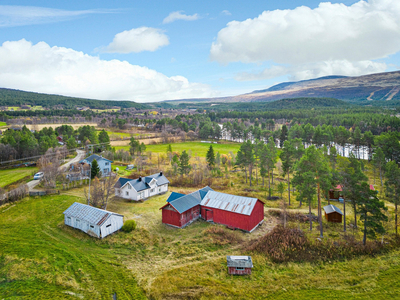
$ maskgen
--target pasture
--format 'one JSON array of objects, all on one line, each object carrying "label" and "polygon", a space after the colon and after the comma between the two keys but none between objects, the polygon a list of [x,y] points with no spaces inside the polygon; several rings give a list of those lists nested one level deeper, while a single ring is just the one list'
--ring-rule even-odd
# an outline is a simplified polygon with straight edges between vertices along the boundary
[{"label": "pasture", "polygon": [[[139,299],[147,297],[153,299],[284,299],[295,297],[302,299],[382,299],[395,298],[400,292],[400,285],[397,278],[400,271],[399,250],[374,257],[360,257],[355,259],[325,263],[274,263],[264,256],[246,251],[246,245],[251,239],[256,239],[276,225],[277,220],[267,214],[263,226],[251,234],[234,231],[198,220],[182,230],[162,225],[160,207],[164,204],[168,194],[139,203],[133,203],[119,199],[111,203],[107,209],[124,215],[124,220],[135,219],[138,225],[137,229],[130,233],[118,232],[100,241],[63,224],[63,211],[75,201],[83,202],[82,198],[70,195],[56,195],[27,199],[17,203],[0,207],[0,237],[2,248],[0,256],[0,294],[1,298],[58,299],[73,299],[78,298],[103,299],[110,298],[115,291],[120,299]],[[248,255],[252,255],[254,266],[252,275],[243,277],[227,275],[226,255]],[[188,193],[191,189],[172,189],[176,191]],[[215,228],[220,235],[212,233]]]},{"label": "pasture", "polygon": [[12,184],[16,182],[21,180],[26,179],[26,181],[30,181],[33,177],[34,173],[38,172],[38,167],[20,167],[22,168],[10,169],[0,170],[0,187],[4,188],[4,187]]}]

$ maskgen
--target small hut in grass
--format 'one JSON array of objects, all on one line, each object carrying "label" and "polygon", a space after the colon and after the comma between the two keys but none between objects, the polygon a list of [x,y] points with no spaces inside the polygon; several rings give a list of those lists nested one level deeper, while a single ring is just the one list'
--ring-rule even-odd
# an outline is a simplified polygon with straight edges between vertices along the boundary
[{"label": "small hut in grass", "polygon": [[342,218],[343,214],[339,208],[333,205],[328,205],[323,208],[325,212],[325,218],[326,218],[328,222],[342,223]]},{"label": "small hut in grass", "polygon": [[251,274],[251,270],[253,267],[251,256],[227,256],[227,259],[228,273],[232,275],[249,275]]}]

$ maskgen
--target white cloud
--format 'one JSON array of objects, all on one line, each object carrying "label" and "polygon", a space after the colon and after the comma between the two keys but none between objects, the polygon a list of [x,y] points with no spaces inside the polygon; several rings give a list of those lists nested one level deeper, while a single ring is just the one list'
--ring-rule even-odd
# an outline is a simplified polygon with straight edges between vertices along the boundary
[{"label": "white cloud", "polygon": [[136,28],[116,34],[112,42],[105,48],[105,52],[116,53],[136,53],[144,51],[154,51],[160,48],[169,44],[169,40],[167,35],[165,35],[161,29],[145,27]]},{"label": "white cloud", "polygon": [[56,22],[64,21],[75,17],[92,14],[106,13],[110,13],[116,10],[101,10],[97,9],[72,11],[57,9],[41,7],[26,6],[22,6],[0,5],[0,27],[9,27],[29,25],[36,24]]},{"label": "white cloud", "polygon": [[335,61],[328,61],[290,66],[273,65],[272,67],[264,69],[262,72],[254,73],[244,72],[237,75],[235,79],[239,81],[264,80],[286,75],[289,75],[289,80],[297,81],[321,77],[331,75],[358,76],[367,74],[384,72],[388,66],[384,63],[381,63],[369,61],[351,62],[346,60],[337,60]]},{"label": "white cloud", "polygon": [[[298,7],[292,10],[283,10],[265,11],[257,17],[240,22],[236,21],[229,22],[226,27],[219,31],[216,41],[211,46],[210,59],[224,64],[232,62],[256,63],[268,61],[273,64],[288,64],[290,71],[307,67],[312,68],[304,74],[304,78],[312,74],[323,74],[331,72],[353,73],[366,72],[371,69],[377,69],[382,70],[383,65],[372,62],[373,60],[383,58],[400,51],[400,0],[371,0],[357,2],[349,7],[344,4],[333,4],[329,2],[320,3],[318,7],[313,9],[303,6]],[[267,75],[277,71],[276,69],[265,71]]]},{"label": "white cloud", "polygon": [[0,86],[4,87],[38,92],[99,99],[120,100],[131,100],[142,102],[187,98],[217,96],[215,92],[207,85],[189,82],[185,77],[179,76],[168,77],[154,70],[148,68],[130,64],[126,61],[113,60],[108,61],[70,49],[62,47],[50,47],[46,42],[40,42],[34,45],[24,39],[19,41],[5,41],[0,48]]},{"label": "white cloud", "polygon": [[163,24],[165,24],[173,22],[177,20],[181,20],[190,21],[198,20],[199,18],[198,14],[196,13],[192,15],[188,15],[181,13],[184,11],[174,11],[176,12],[172,12],[163,20]]},{"label": "white cloud", "polygon": [[221,14],[229,16],[232,15],[228,10],[223,10],[221,13]]}]

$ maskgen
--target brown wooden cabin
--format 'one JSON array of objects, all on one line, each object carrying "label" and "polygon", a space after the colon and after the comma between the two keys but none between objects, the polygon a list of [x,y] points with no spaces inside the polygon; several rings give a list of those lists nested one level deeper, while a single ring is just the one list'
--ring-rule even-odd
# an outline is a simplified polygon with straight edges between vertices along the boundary
[{"label": "brown wooden cabin", "polygon": [[328,222],[342,223],[342,218],[343,214],[340,209],[333,205],[328,205],[323,208],[325,212],[325,217]]},{"label": "brown wooden cabin", "polygon": [[[339,200],[339,198],[344,198],[342,191],[342,187],[341,185],[337,185],[335,188],[330,190],[329,193],[329,199],[332,200]],[[375,190],[373,185],[370,185],[370,190]]]},{"label": "brown wooden cabin", "polygon": [[228,273],[232,275],[249,275],[251,274],[251,270],[253,267],[251,256],[227,256],[227,259]]}]

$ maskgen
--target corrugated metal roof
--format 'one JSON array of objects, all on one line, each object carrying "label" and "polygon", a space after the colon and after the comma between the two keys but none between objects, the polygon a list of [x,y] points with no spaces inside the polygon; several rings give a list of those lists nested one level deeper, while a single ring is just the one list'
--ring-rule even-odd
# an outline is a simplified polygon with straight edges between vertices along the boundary
[{"label": "corrugated metal roof", "polygon": [[94,154],[80,161],[80,163],[85,162],[85,161],[89,163],[93,163],[91,162],[95,159],[96,161],[105,160],[110,162],[114,162],[112,161],[107,159],[101,156]]},{"label": "corrugated metal roof", "polygon": [[65,215],[76,218],[80,220],[88,222],[89,224],[98,225],[102,225],[111,215],[124,216],[111,212],[97,208],[87,205],[80,203],[74,202],[64,213]]},{"label": "corrugated metal roof", "polygon": [[333,205],[328,205],[324,207],[323,206],[324,211],[328,214],[333,213],[331,212],[336,212],[342,215],[343,215],[343,214],[339,208]]},{"label": "corrugated metal roof", "polygon": [[[213,190],[211,188],[207,186],[207,187],[201,189],[191,193],[192,194],[184,195],[175,199],[176,200],[168,201],[170,198],[166,201],[168,202],[180,213],[182,213],[200,204],[202,200],[206,194],[206,190],[207,191]],[[203,194],[204,196],[201,195]]]},{"label": "corrugated metal roof", "polygon": [[124,186],[128,181],[134,189],[139,192],[143,190],[150,189],[150,187],[148,183],[150,183],[153,178],[156,180],[158,186],[168,183],[169,183],[168,179],[161,173],[158,173],[144,177],[139,181],[139,177],[138,179],[134,179],[124,178],[120,177],[116,184],[113,186],[116,188],[120,188]]},{"label": "corrugated metal roof", "polygon": [[240,196],[233,195],[212,191],[208,191],[206,195],[201,202],[201,205],[205,207],[221,209],[222,210],[229,211],[245,215],[250,215],[258,199],[256,198],[252,198]]},{"label": "corrugated metal roof", "polygon": [[251,256],[227,256],[227,266],[230,267],[237,267],[252,268],[253,266]]},{"label": "corrugated metal roof", "polygon": [[178,193],[174,192],[172,192],[169,197],[168,196],[167,202],[171,202],[183,196],[185,196],[185,194]]}]

